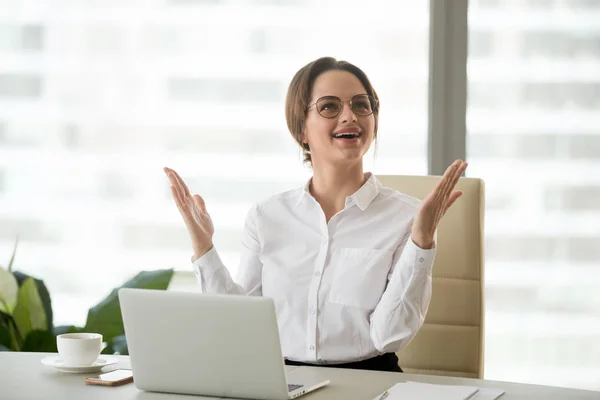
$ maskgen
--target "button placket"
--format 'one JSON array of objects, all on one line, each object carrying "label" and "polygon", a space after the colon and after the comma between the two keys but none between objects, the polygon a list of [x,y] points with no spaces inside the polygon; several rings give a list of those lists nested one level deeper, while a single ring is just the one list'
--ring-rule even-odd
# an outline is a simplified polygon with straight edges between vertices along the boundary
[{"label": "button placket", "polygon": [[309,340],[309,351],[311,352],[311,356],[316,360],[317,355],[318,333],[318,299],[321,282],[327,258],[330,240],[329,239],[329,228],[326,223],[324,226],[324,232],[322,232],[321,248],[318,260],[315,264],[314,278],[311,286],[315,288],[314,296],[309,296],[309,306],[308,310],[309,318],[309,330],[311,337]]},{"label": "button placket", "polygon": [[329,241],[329,234],[327,224],[325,223],[324,214],[323,215],[323,222],[322,239],[320,245],[320,251],[315,264],[314,277],[311,282],[309,290],[307,316],[308,323],[307,330],[307,344],[310,357],[316,359],[317,355],[318,335],[318,298],[323,271],[327,257]]}]

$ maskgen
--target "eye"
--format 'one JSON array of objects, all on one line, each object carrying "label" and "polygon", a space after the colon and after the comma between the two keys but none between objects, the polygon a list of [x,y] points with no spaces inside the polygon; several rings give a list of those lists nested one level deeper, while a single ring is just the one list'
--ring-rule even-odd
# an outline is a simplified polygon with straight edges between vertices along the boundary
[{"label": "eye", "polygon": [[339,104],[335,102],[329,101],[321,103],[319,107],[320,112],[321,111],[337,111],[339,107]]},{"label": "eye", "polygon": [[362,99],[358,100],[353,103],[356,108],[358,109],[366,111],[370,111],[371,108],[370,103],[368,100],[367,100]]}]

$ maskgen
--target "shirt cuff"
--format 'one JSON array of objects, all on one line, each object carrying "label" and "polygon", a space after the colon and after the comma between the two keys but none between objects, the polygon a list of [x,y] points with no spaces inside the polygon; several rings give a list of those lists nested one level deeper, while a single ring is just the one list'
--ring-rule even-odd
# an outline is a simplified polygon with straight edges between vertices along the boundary
[{"label": "shirt cuff", "polygon": [[432,249],[423,249],[417,246],[412,239],[412,235],[408,240],[406,246],[404,250],[406,252],[407,260],[412,260],[413,265],[417,268],[432,268],[435,257],[436,251],[436,246],[435,241]]},{"label": "shirt cuff", "polygon": [[223,265],[222,261],[214,245],[208,252],[194,261],[193,260],[194,256],[192,256],[193,268],[196,276],[201,277],[206,280],[211,276],[219,269],[224,266]]}]

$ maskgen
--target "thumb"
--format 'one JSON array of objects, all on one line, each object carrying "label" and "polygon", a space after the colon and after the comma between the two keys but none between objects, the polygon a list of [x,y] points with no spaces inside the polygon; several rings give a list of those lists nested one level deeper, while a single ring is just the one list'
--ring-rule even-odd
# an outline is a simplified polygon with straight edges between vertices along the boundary
[{"label": "thumb", "polygon": [[446,214],[446,213],[450,207],[454,204],[457,199],[462,196],[463,192],[461,191],[454,191],[450,196],[444,209],[444,213],[442,214]]},{"label": "thumb", "polygon": [[205,203],[203,199],[200,195],[196,194],[192,196],[194,197],[193,198],[195,203],[205,215],[207,212]]}]

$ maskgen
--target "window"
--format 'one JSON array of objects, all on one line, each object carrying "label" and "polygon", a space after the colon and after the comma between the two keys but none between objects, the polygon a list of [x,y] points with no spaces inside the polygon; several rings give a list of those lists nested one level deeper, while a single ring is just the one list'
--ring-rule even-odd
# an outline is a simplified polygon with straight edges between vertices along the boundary
[{"label": "window", "polygon": [[592,1],[542,1],[503,1],[493,10],[485,9],[476,2],[469,6],[470,37],[493,36],[489,42],[477,40],[477,47],[469,49],[468,72],[467,152],[470,165],[468,174],[486,179],[486,379],[515,381],[593,389],[597,391],[600,353],[600,299],[597,294],[600,277],[598,270],[600,231],[600,123],[597,113],[600,102],[600,33],[597,22],[600,18],[600,9]]},{"label": "window", "polygon": [[[303,185],[311,171],[301,163],[300,151],[286,129],[284,114],[285,91],[295,71],[310,61],[326,54],[355,63],[367,72],[380,96],[382,106],[377,151],[366,156],[366,168],[381,173],[427,174],[428,2],[372,1],[367,8],[364,1],[271,1],[169,0],[152,2],[51,0],[41,12],[37,0],[8,1],[8,12],[0,28],[2,60],[0,76],[0,257],[9,258],[16,235],[21,235],[16,267],[45,280],[53,299],[55,324],[84,324],[88,308],[103,298],[110,290],[140,270],[174,267],[181,271],[191,271],[190,258],[192,252],[185,228],[174,204],[162,168],[167,165],[179,171],[194,192],[203,194],[216,226],[215,244],[234,275],[238,264],[244,216],[253,203],[272,194]],[[361,26],[347,24],[360,18]]]}]

